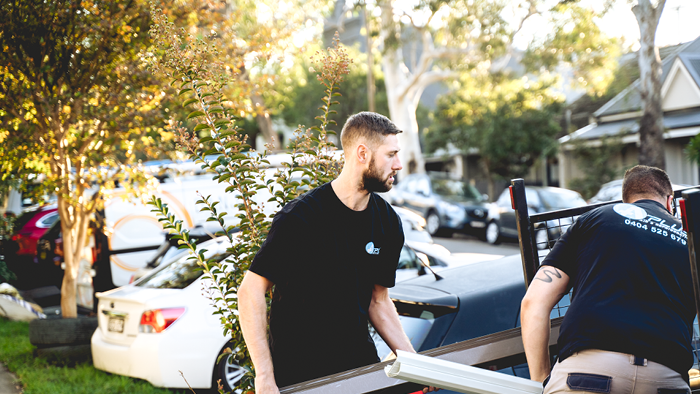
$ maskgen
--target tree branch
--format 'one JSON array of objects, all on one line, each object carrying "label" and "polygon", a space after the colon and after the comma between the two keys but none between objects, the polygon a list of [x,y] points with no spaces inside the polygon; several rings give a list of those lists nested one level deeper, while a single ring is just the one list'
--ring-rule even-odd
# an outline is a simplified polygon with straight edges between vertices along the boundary
[{"label": "tree branch", "polygon": [[422,74],[417,80],[413,87],[412,92],[412,98],[414,106],[417,106],[421,96],[426,87],[433,83],[449,79],[458,77],[459,73],[449,70],[434,70]]},{"label": "tree branch", "polygon": [[[406,95],[421,79],[423,75],[429,72],[433,64],[433,60],[454,57],[464,55],[469,55],[474,50],[473,46],[465,48],[443,48],[428,50],[426,50],[422,53],[418,63],[418,66],[405,85],[400,91],[399,95],[400,97]],[[425,32],[428,36],[431,33]]]}]

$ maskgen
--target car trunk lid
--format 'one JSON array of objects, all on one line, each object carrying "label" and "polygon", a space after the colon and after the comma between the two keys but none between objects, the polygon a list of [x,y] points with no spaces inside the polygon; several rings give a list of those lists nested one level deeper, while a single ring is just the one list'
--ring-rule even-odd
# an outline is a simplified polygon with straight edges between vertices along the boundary
[{"label": "car trunk lid", "polygon": [[[148,289],[127,286],[108,292],[98,294],[99,302],[97,311],[99,328],[105,340],[111,343],[121,345],[128,345],[132,343],[139,333],[139,326],[142,315],[145,311],[151,309],[148,302],[158,298],[166,298],[176,303],[177,296],[181,294],[183,290],[175,289]],[[179,306],[173,303],[174,307]]]}]

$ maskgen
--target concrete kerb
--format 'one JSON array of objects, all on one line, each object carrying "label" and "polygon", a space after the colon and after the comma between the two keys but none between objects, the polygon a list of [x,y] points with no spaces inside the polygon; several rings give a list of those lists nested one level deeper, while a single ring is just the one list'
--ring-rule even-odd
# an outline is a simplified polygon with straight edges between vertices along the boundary
[{"label": "concrete kerb", "polygon": [[0,394],[19,394],[22,392],[18,387],[17,380],[14,374],[7,370],[4,364],[0,364]]}]

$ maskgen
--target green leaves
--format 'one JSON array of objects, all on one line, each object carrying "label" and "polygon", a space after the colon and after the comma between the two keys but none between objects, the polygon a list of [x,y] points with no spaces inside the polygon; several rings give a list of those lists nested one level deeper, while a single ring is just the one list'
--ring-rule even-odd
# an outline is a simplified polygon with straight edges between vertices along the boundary
[{"label": "green leaves", "polygon": [[198,102],[199,100],[195,98],[194,98],[186,100],[182,103],[182,107],[185,107],[190,104]]},{"label": "green leaves", "polygon": [[524,176],[536,160],[556,145],[555,136],[561,129],[553,119],[560,109],[560,99],[547,83],[513,79],[500,75],[489,75],[478,78],[470,77],[463,78],[461,89],[440,99],[438,105],[435,127],[426,135],[426,142],[431,149],[444,146],[449,142],[463,151],[478,149],[483,166],[489,170],[489,175],[505,179]]},{"label": "green leaves", "polygon": [[199,116],[203,116],[207,115],[203,112],[198,110],[190,113],[187,117],[188,120],[192,118],[199,117]]}]

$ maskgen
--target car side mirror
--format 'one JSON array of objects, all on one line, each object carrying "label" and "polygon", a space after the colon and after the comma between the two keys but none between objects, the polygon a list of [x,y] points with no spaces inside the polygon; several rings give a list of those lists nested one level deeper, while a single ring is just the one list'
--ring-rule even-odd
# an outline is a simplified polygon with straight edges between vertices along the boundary
[{"label": "car side mirror", "polygon": [[426,197],[430,195],[429,191],[424,189],[422,190],[420,190],[419,193]]},{"label": "car side mirror", "polygon": [[418,271],[418,275],[421,276],[426,275],[426,271],[425,266],[421,265]]}]

